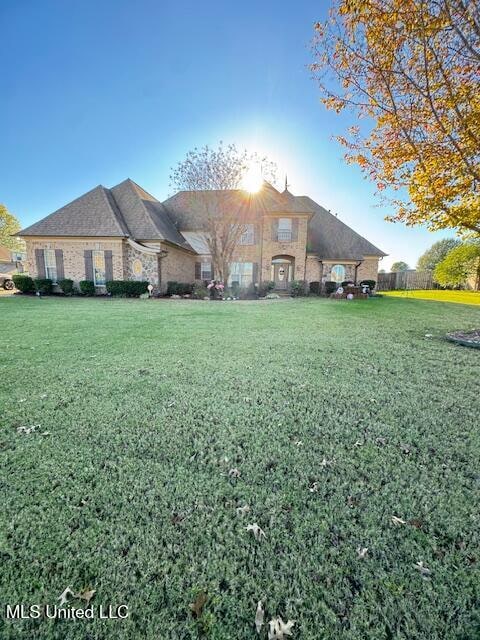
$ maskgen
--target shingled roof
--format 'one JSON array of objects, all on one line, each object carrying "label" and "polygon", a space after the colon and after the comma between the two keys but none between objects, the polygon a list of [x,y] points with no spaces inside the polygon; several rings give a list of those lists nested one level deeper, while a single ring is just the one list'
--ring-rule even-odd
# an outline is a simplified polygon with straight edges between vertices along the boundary
[{"label": "shingled roof", "polygon": [[136,240],[165,240],[186,249],[192,250],[181,234],[177,230],[168,213],[161,203],[131,180],[127,179],[109,190],[100,185],[36,223],[17,234],[21,236],[116,237],[129,237]]},{"label": "shingled roof", "polygon": [[317,254],[321,259],[346,260],[361,260],[367,255],[383,257],[387,255],[324,208],[307,196],[297,196],[296,199],[303,202],[305,206],[308,206],[315,212],[308,225],[307,245],[308,251]]},{"label": "shingled roof", "polygon": [[309,214],[307,250],[318,255],[320,259],[345,260],[362,260],[366,255],[385,256],[383,252],[307,196],[295,196],[287,190],[281,193],[266,181],[258,193],[252,194],[242,190],[204,191],[181,191],[161,203],[132,180],[128,179],[109,189],[100,185],[40,221],[21,231],[18,235],[27,236],[129,237],[137,241],[164,240],[188,250],[194,251],[181,232],[196,232],[201,230],[206,214],[230,210],[243,211],[243,219],[256,221],[266,214]]}]

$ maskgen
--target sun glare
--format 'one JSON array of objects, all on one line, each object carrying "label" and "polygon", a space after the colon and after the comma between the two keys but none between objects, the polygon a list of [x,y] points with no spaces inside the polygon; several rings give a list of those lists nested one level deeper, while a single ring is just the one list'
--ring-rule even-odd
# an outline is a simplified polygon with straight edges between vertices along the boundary
[{"label": "sun glare", "polygon": [[261,171],[259,167],[250,167],[243,177],[241,183],[241,188],[251,193],[255,193],[259,191],[263,184],[263,179]]}]

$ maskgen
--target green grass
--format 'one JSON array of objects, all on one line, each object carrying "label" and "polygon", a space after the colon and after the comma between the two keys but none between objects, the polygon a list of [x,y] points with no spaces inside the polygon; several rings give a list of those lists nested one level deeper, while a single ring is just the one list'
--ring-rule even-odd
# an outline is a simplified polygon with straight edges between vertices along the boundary
[{"label": "green grass", "polygon": [[439,301],[440,302],[448,302],[475,305],[480,305],[480,292],[475,291],[439,290],[411,290],[394,291],[382,292],[382,295],[397,297],[418,299]]},{"label": "green grass", "polygon": [[[92,605],[127,604],[131,615],[124,621],[1,620],[1,639],[50,640],[163,640],[203,638],[241,640],[257,637],[253,623],[258,599],[264,602],[267,620],[276,615],[295,620],[293,639],[351,640],[376,639],[466,640],[479,637],[479,553],[478,482],[479,457],[478,400],[479,352],[444,341],[445,332],[480,326],[480,308],[383,297],[350,303],[316,299],[234,303],[24,298],[0,299],[3,336],[0,363],[0,453],[2,506],[0,520],[0,591],[3,603],[54,603],[65,587],[96,590]],[[193,619],[189,605],[202,589],[209,595],[200,621]],[[267,538],[257,543],[245,527],[257,521]],[[414,567],[421,560],[432,572],[426,580]],[[18,426],[40,425],[29,435],[17,433]],[[244,517],[237,515],[235,508],[248,504],[252,510]],[[365,560],[358,559],[356,547],[369,547]],[[231,467],[241,470],[238,480],[227,476]],[[392,516],[401,517],[407,524],[394,526]]]}]

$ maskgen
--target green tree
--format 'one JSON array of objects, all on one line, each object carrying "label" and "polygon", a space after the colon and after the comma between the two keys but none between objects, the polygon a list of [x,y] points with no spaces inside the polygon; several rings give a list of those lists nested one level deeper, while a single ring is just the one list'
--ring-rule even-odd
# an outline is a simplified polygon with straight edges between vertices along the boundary
[{"label": "green tree", "polygon": [[446,238],[436,242],[427,250],[424,253],[419,259],[417,265],[417,270],[434,270],[437,265],[442,262],[450,251],[461,244],[461,241],[455,238]]},{"label": "green tree", "polygon": [[391,272],[401,272],[406,271],[410,269],[409,265],[406,262],[402,261],[397,261],[392,264],[391,268]]},{"label": "green tree", "polygon": [[18,238],[12,237],[16,232],[20,231],[21,227],[17,218],[9,212],[5,205],[0,204],[0,245],[5,247],[14,251],[22,251],[24,248],[24,242]]},{"label": "green tree", "polygon": [[480,241],[467,242],[451,250],[447,255],[444,260],[437,265],[434,272],[434,276],[437,282],[443,286],[450,287],[454,287],[465,286],[471,278],[473,283],[473,288],[478,289],[480,286]]}]

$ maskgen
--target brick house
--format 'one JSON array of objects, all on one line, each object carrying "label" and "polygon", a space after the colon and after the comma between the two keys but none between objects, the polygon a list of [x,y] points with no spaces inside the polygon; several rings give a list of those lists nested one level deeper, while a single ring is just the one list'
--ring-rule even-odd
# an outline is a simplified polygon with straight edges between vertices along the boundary
[{"label": "brick house", "polygon": [[211,279],[214,275],[202,224],[205,208],[214,207],[218,210],[241,211],[244,231],[236,248],[230,271],[230,281],[247,287],[251,282],[274,281],[277,289],[286,289],[292,280],[321,281],[377,279],[379,259],[385,254],[307,196],[294,196],[286,189],[281,193],[266,181],[258,193],[251,194],[241,190],[197,192],[180,192],[161,203],[131,180],[127,179],[113,188],[97,187],[19,233],[24,238],[27,248],[27,267],[32,277],[47,277],[56,282],[63,278],[94,281],[99,293],[104,293],[107,280],[147,280],[163,292],[168,281],[190,282]]}]

